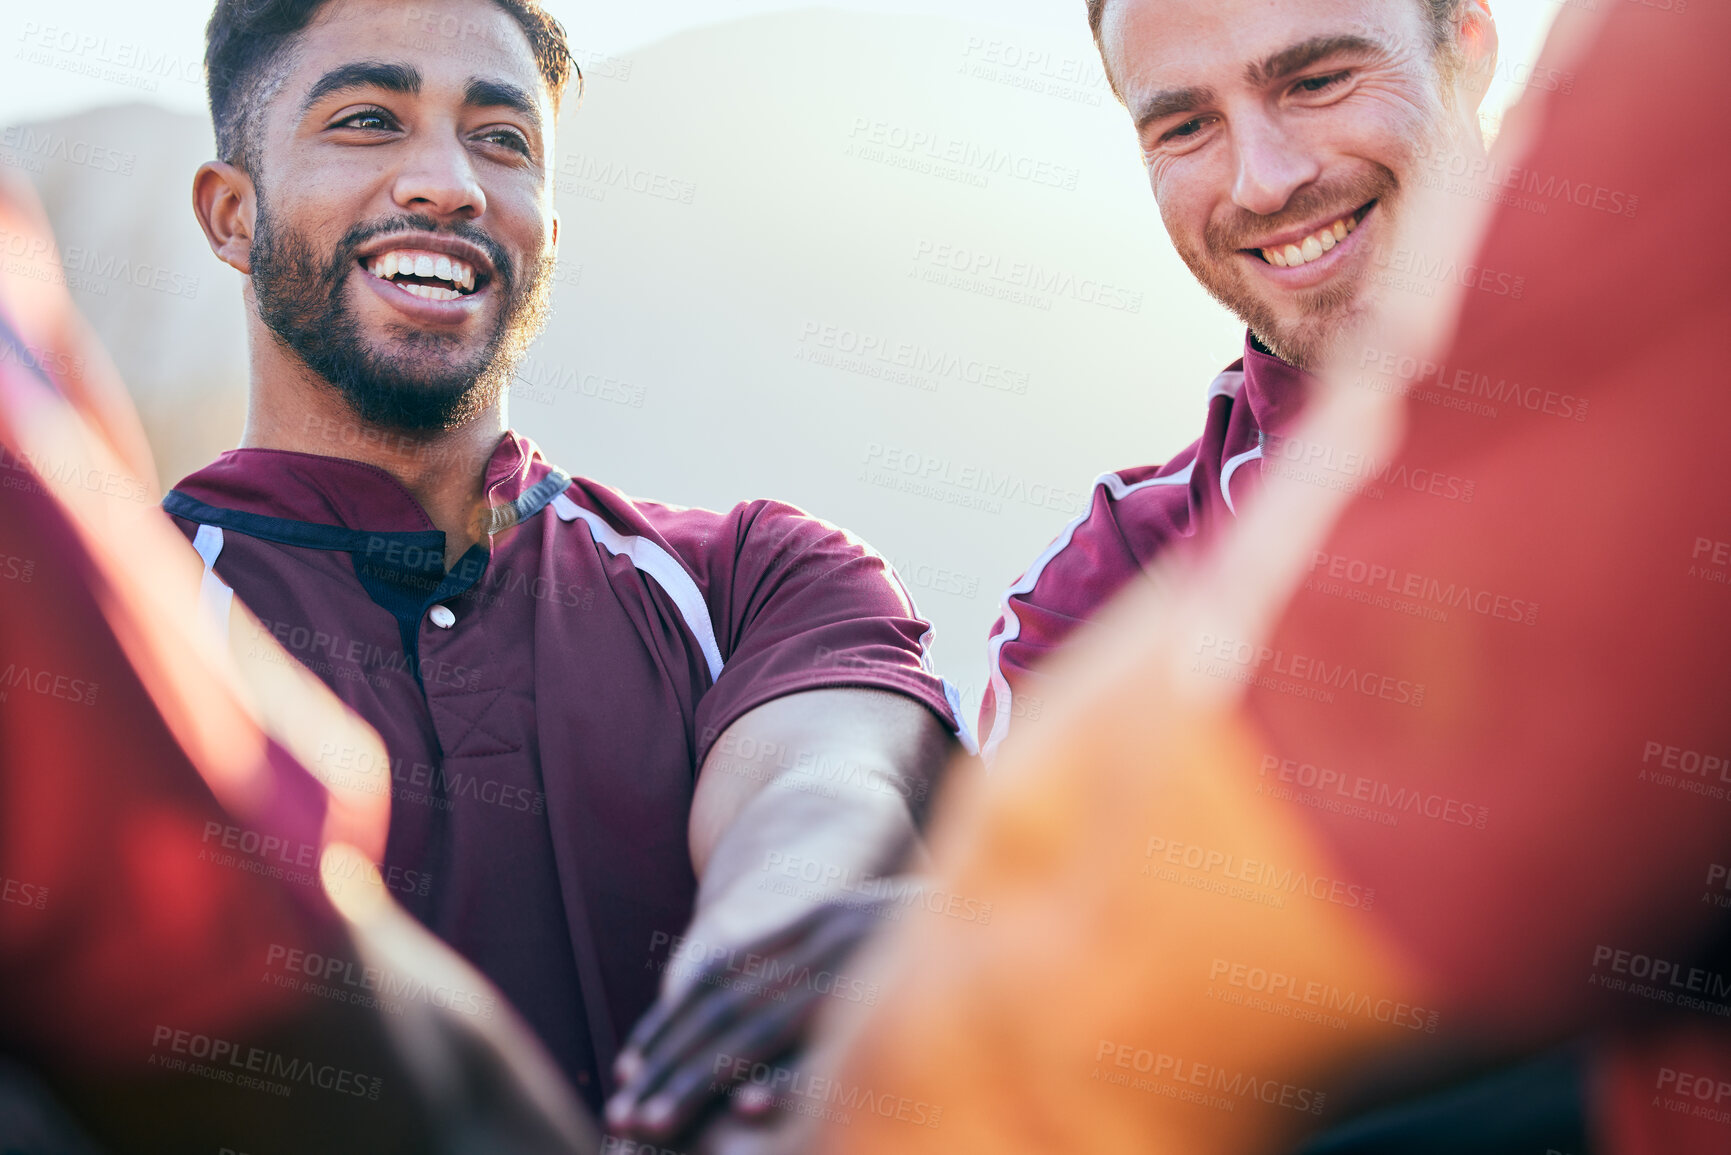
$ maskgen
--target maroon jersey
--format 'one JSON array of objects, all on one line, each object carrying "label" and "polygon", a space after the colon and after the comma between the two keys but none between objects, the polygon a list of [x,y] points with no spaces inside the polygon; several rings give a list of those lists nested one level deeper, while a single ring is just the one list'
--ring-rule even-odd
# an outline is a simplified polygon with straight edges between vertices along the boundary
[{"label": "maroon jersey", "polygon": [[[697,771],[718,736],[745,712],[781,695],[827,687],[869,687],[909,694],[956,727],[952,691],[929,668],[929,630],[884,560],[845,532],[781,503],[754,501],[722,513],[643,502],[555,470],[528,439],[508,434],[490,459],[485,482],[498,532],[445,571],[443,537],[407,490],[380,468],[346,459],[258,449],[234,450],[180,483],[164,502],[220,580],[233,588],[278,641],[378,730],[390,751],[393,804],[386,863],[403,882],[396,897],[496,982],[536,1028],[579,1089],[598,1106],[620,1038],[658,993],[658,947],[686,928],[696,891],[686,831]],[[350,752],[332,748],[328,770],[345,771]]]},{"label": "maroon jersey", "polygon": [[983,754],[990,759],[1007,735],[1013,717],[1038,710],[1018,703],[1017,695],[1037,696],[1038,664],[1173,542],[1201,534],[1214,522],[1235,516],[1239,504],[1260,482],[1266,440],[1286,428],[1302,404],[1309,376],[1265,350],[1247,335],[1244,357],[1221,373],[1208,388],[1206,423],[1202,437],[1164,465],[1139,467],[1105,474],[1095,480],[1090,507],[1058,536],[1003,596],[1001,614],[989,637],[989,680],[982,699],[979,734]]}]

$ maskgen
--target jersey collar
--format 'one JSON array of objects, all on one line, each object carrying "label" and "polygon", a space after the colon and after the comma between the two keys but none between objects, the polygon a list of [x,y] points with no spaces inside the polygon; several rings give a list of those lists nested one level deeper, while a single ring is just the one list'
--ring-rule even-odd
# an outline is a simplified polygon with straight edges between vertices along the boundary
[{"label": "jersey collar", "polygon": [[1248,404],[1258,429],[1267,432],[1280,432],[1290,423],[1302,407],[1315,382],[1314,376],[1284,360],[1265,348],[1247,330],[1243,361],[1244,382],[1241,398]]},{"label": "jersey collar", "polygon": [[[181,498],[164,506],[192,504],[300,524],[304,527],[320,527],[371,534],[432,533],[443,537],[409,490],[383,468],[346,458],[282,450],[247,448],[228,451],[208,466],[183,479],[171,492]],[[491,509],[491,532],[498,532],[539,512],[570,480],[544,459],[533,441],[514,432],[504,434],[485,467],[486,491]],[[338,536],[310,533],[312,537]]]}]

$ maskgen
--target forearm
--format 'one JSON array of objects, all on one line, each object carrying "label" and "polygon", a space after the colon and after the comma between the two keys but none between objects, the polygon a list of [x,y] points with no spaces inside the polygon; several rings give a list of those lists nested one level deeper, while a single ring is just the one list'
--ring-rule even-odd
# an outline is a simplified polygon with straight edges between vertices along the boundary
[{"label": "forearm", "polygon": [[[690,936],[698,941],[737,942],[753,940],[791,923],[821,903],[864,903],[875,897],[874,879],[925,865],[925,858],[911,811],[898,791],[896,773],[882,768],[866,769],[867,761],[850,756],[849,763],[860,767],[848,785],[820,784],[810,776],[796,771],[783,772],[746,802],[728,828],[719,835],[702,868],[700,888]],[[717,766],[716,772],[733,773],[731,766]]]},{"label": "forearm", "polygon": [[735,723],[706,761],[692,817],[692,854],[701,885],[690,935],[696,940],[734,943],[753,940],[793,922],[821,903],[867,902],[875,896],[874,879],[925,865],[916,821],[952,745],[933,717],[915,703],[870,690],[820,691],[770,703]]}]

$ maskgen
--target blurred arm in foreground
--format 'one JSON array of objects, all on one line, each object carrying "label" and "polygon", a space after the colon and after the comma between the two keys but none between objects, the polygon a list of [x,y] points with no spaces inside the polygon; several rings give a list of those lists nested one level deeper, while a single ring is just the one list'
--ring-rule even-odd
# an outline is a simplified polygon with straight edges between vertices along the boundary
[{"label": "blurred arm in foreground", "polygon": [[23,192],[0,186],[0,226],[30,250],[0,276],[0,482],[0,964],[0,1046],[32,1071],[96,1142],[113,1151],[592,1151],[595,1139],[551,1065],[482,979],[391,906],[374,860],[384,837],[377,783],[320,784],[294,752],[326,735],[378,742],[310,680],[269,673],[269,658],[243,675],[198,611],[199,567],[152,502],[149,457],[113,371],[81,327],[58,281],[55,249]]},{"label": "blurred arm in foreground", "polygon": [[[1731,133],[1731,102],[1718,60],[1731,12],[1617,7],[1571,66],[1575,89],[1528,110],[1541,142],[1518,161],[1500,147],[1484,186],[1497,206],[1476,257],[1435,278],[1467,287],[1454,336],[1439,355],[1410,328],[1367,342],[1344,381],[1293,436],[1317,448],[1324,498],[1282,477],[1216,550],[1117,608],[1115,622],[1053,672],[1068,694],[974,792],[945,800],[933,849],[951,889],[995,904],[989,928],[927,919],[894,948],[892,987],[878,1016],[858,1026],[850,1059],[822,1090],[828,1152],[929,1150],[1257,1152],[1282,1150],[1347,1111],[1453,1080],[1569,1038],[1591,1037],[1593,1142],[1603,1152],[1723,1151],[1731,1119],[1731,969],[1725,965],[1724,848],[1731,833],[1727,570],[1731,500],[1720,443],[1731,402],[1717,386],[1729,246],[1712,231],[1731,161],[1703,144]],[[1512,194],[1530,177],[1572,189],[1542,214]],[[1452,403],[1480,375],[1511,384],[1498,405]],[[1519,298],[1472,291],[1485,269],[1523,278]],[[1561,15],[1552,47],[1579,43],[1592,21],[1572,7]],[[942,1124],[916,1126],[881,1103],[919,1103]],[[1598,209],[1614,191],[1639,199],[1634,214]],[[1408,391],[1400,356],[1419,357],[1419,388]]]}]

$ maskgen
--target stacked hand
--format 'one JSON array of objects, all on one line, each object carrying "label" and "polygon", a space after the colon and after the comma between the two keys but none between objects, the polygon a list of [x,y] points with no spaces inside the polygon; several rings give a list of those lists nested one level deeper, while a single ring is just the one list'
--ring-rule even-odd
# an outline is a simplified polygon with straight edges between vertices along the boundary
[{"label": "stacked hand", "polygon": [[[695,1145],[704,1132],[726,1118],[768,1123],[795,1087],[793,1071],[808,1030],[828,995],[855,1002],[875,1002],[876,988],[841,974],[864,939],[882,925],[891,904],[883,900],[819,906],[784,928],[744,946],[727,960],[709,963],[687,986],[659,1000],[637,1024],[614,1066],[619,1088],[606,1107],[609,1133],[622,1138],[663,1145],[678,1141]],[[744,973],[729,962],[748,954],[756,957]]]}]

